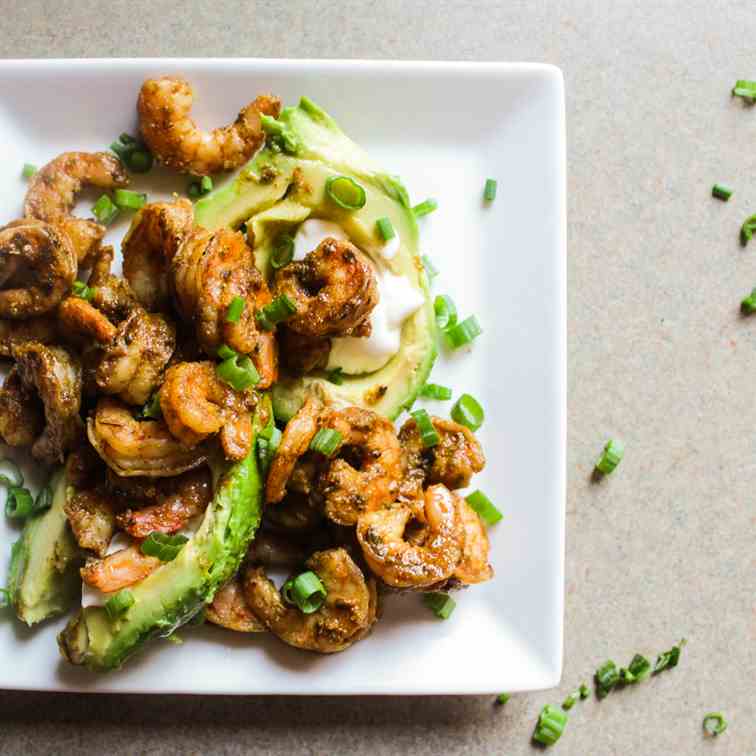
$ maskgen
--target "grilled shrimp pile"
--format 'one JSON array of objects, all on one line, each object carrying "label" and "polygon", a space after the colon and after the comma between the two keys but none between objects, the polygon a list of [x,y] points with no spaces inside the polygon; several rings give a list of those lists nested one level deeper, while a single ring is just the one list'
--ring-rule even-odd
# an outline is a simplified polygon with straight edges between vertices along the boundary
[{"label": "grilled shrimp pile", "polygon": [[[212,498],[211,459],[240,460],[255,452],[251,416],[261,393],[277,382],[279,359],[303,372],[325,365],[333,336],[368,337],[378,292],[374,270],[360,250],[347,241],[328,238],[303,259],[281,267],[268,282],[255,267],[253,231],[208,230],[194,223],[192,202],[183,198],[145,204],[135,213],[121,245],[123,276],[113,272],[114,248],[103,244],[105,225],[72,214],[78,192],[86,185],[116,191],[133,181],[123,161],[111,153],[68,152],[54,158],[31,178],[21,217],[0,228],[0,357],[12,361],[0,392],[0,437],[9,446],[22,447],[44,465],[66,464],[68,480],[75,489],[65,508],[71,529],[87,558],[80,575],[90,595],[110,594],[141,581],[161,564],[140,548],[145,538],[194,533]],[[341,651],[368,634],[380,613],[380,597],[388,591],[437,591],[463,587],[492,578],[485,524],[458,493],[486,463],[480,445],[470,430],[450,420],[431,418],[440,442],[428,449],[412,418],[398,430],[386,418],[361,407],[329,405],[312,394],[270,445],[262,526],[239,573],[217,593],[205,616],[211,623],[240,632],[269,632],[294,647],[325,653]],[[243,107],[233,124],[205,133],[191,120],[192,88],[184,79],[168,76],[144,82],[137,103],[141,137],[155,159],[174,171],[200,176],[238,168],[265,143],[261,116],[278,116],[280,100],[265,94]],[[323,591],[317,604],[304,608],[269,579],[271,569],[314,573]],[[266,323],[262,309],[284,296],[295,310],[284,326]],[[323,451],[312,442],[324,430],[339,437],[337,448]]]}]

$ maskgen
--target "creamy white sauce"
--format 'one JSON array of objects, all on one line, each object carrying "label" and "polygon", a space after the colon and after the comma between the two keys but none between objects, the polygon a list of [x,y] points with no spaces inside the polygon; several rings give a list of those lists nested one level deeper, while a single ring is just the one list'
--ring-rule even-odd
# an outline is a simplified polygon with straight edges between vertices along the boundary
[{"label": "creamy white sauce", "polygon": [[394,229],[395,233],[394,237],[384,243],[380,251],[382,256],[387,260],[393,259],[399,250],[401,245],[399,233]]},{"label": "creamy white sauce", "polygon": [[294,261],[303,260],[309,252],[313,251],[322,241],[328,238],[344,241],[348,241],[348,237],[338,224],[320,219],[307,219],[300,225],[294,238]]}]

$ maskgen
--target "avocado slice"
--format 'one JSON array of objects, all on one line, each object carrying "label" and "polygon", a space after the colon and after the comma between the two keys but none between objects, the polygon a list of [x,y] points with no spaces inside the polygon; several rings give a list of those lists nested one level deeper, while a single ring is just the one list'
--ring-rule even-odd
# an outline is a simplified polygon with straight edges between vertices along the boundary
[{"label": "avocado slice", "polygon": [[[187,542],[173,561],[165,563],[141,582],[129,588],[135,600],[122,617],[111,619],[104,608],[91,606],[80,610],[59,635],[58,642],[62,654],[68,661],[98,670],[111,670],[119,667],[149,639],[169,636],[179,627],[193,618],[214,596],[216,591],[237,571],[261,519],[261,494],[262,486],[253,439],[252,449],[245,459],[232,465],[216,461],[211,463],[214,485],[214,497],[197,532]],[[271,415],[270,400],[264,396],[255,413],[253,425],[255,435],[266,426]]]},{"label": "avocado slice", "polygon": [[69,491],[64,471],[61,467],[53,476],[50,482],[53,492],[52,504],[49,509],[29,519],[18,541],[13,545],[8,582],[8,590],[18,618],[29,626],[67,611],[79,597],[81,584],[78,569],[82,561],[82,555],[70,529],[64,508]]},{"label": "avocado slice", "polygon": [[[411,210],[408,194],[400,180],[381,171],[363,150],[346,136],[331,117],[307,98],[302,98],[298,107],[285,108],[279,120],[295,147],[295,154],[288,154],[275,145],[268,146],[254,157],[229,184],[211,193],[195,205],[195,219],[198,224],[211,229],[222,227],[238,228],[244,222],[254,231],[256,265],[268,279],[273,275],[269,260],[277,240],[282,233],[293,235],[298,225],[308,218],[318,218],[338,223],[354,243],[370,256],[372,260],[393,274],[403,276],[422,293],[425,304],[403,323],[400,350],[380,370],[360,375],[343,375],[340,386],[329,382],[325,372],[320,371],[304,376],[283,375],[272,391],[274,413],[281,420],[288,420],[301,405],[307,391],[315,391],[328,400],[367,407],[393,420],[403,409],[410,407],[430,372],[437,353],[435,319],[426,275],[419,256],[417,223]],[[325,185],[329,177],[349,175],[365,189],[367,200],[363,208],[352,212],[339,207],[326,196]],[[390,260],[381,255],[382,242],[376,233],[376,220],[387,216],[400,236],[400,249]]]}]

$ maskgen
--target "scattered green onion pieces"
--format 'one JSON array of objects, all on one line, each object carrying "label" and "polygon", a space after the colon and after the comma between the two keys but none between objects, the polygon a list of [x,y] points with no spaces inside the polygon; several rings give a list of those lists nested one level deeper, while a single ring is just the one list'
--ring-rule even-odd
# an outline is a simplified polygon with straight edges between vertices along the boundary
[{"label": "scattered green onion pieces", "polygon": [[10,592],[6,589],[0,587],[0,609],[2,609],[10,607],[12,603],[11,596]]},{"label": "scattered green onion pieces", "polygon": [[114,189],[113,200],[116,206],[123,209],[128,209],[139,210],[147,203],[147,194],[124,189]]},{"label": "scattered green onion pieces", "polygon": [[624,452],[624,444],[620,441],[612,439],[605,446],[601,456],[596,463],[595,467],[598,472],[604,475],[608,475],[612,473],[623,458]]},{"label": "scattered green onion pieces", "polygon": [[270,259],[271,267],[276,270],[288,265],[292,261],[294,254],[294,240],[289,234],[282,234],[277,237]]},{"label": "scattered green onion pieces", "polygon": [[51,507],[53,499],[53,492],[50,485],[45,485],[38,493],[34,502],[33,511],[35,514],[46,510]]},{"label": "scattered green onion pieces", "polygon": [[609,660],[598,668],[595,674],[596,690],[598,698],[603,699],[618,683],[620,679],[620,675],[615,663],[611,660]]},{"label": "scattered green onion pieces", "polygon": [[437,326],[443,331],[455,325],[457,321],[457,312],[456,307],[451,298],[446,295],[437,295],[434,301],[434,309]]},{"label": "scattered green onion pieces", "polygon": [[209,176],[203,176],[200,181],[200,190],[203,195],[208,193],[212,191],[213,187],[213,179]]},{"label": "scattered green onion pieces", "polygon": [[326,375],[326,379],[330,382],[336,385],[342,385],[344,381],[343,372],[342,367],[338,367],[331,370],[327,371]]},{"label": "scattered green onion pieces", "polygon": [[712,188],[712,195],[713,197],[724,201],[728,201],[733,194],[733,190],[726,186],[721,184],[714,184]]},{"label": "scattered green onion pieces", "polygon": [[495,524],[503,518],[502,514],[485,494],[481,490],[477,490],[466,497],[466,501],[471,508],[477,513],[486,525],[490,526]]},{"label": "scattered green onion pieces", "polygon": [[[8,458],[0,458],[0,485],[9,486],[22,486],[24,482],[24,478],[18,465],[12,460]],[[7,473],[2,471],[3,466],[6,469]]]},{"label": "scattered green onion pieces", "polygon": [[388,217],[382,217],[376,221],[376,228],[381,239],[386,242],[392,239],[397,235],[391,221]]},{"label": "scattered green onion pieces", "polygon": [[123,132],[117,140],[111,143],[110,148],[122,161],[127,167],[131,171],[135,173],[146,173],[152,168],[153,162],[153,158],[142,142]]},{"label": "scattered green onion pieces", "polygon": [[438,400],[448,400],[452,398],[452,392],[451,388],[439,384],[429,383],[424,384],[419,393],[421,397]]},{"label": "scattered green onion pieces", "polygon": [[469,394],[466,393],[461,395],[452,408],[451,412],[451,416],[454,421],[463,425],[475,432],[484,423],[485,415],[483,408],[477,400]]},{"label": "scattered green onion pieces", "polygon": [[650,677],[652,668],[649,660],[640,654],[635,654],[627,668],[621,670],[621,677],[623,682],[628,683],[636,683],[641,682]]},{"label": "scattered green onion pieces", "polygon": [[213,186],[212,178],[209,176],[203,176],[201,177],[197,177],[191,180],[187,188],[187,193],[190,198],[195,199],[203,196],[207,194],[212,190]]},{"label": "scattered green onion pieces", "polygon": [[573,693],[565,698],[561,706],[564,711],[568,711],[573,707],[577,699]]},{"label": "scattered green onion pieces", "polygon": [[431,213],[438,208],[438,204],[436,200],[432,198],[429,198],[411,208],[415,217],[418,218],[422,217]]},{"label": "scattered green onion pieces", "polygon": [[234,356],[228,358],[216,366],[216,373],[218,377],[238,391],[243,391],[252,386],[257,384],[260,380],[259,374],[249,356],[240,357],[234,353]]},{"label": "scattered green onion pieces", "polygon": [[282,294],[256,312],[256,317],[257,323],[263,330],[270,331],[279,323],[284,321],[296,314],[297,310],[296,306],[286,294]]},{"label": "scattered green onion pieces", "polygon": [[342,434],[338,430],[327,428],[320,428],[312,440],[309,446],[310,450],[321,453],[327,457],[331,457],[339,448],[343,440]]},{"label": "scattered green onion pieces", "polygon": [[158,419],[162,418],[162,411],[160,403],[160,395],[157,391],[148,401],[137,414],[137,419]]},{"label": "scattered green onion pieces", "polygon": [[533,737],[534,740],[544,745],[549,746],[557,742],[561,736],[568,719],[567,714],[559,708],[553,705],[547,704],[540,713]]},{"label": "scattered green onion pieces", "polygon": [[746,315],[753,314],[756,310],[756,289],[755,287],[749,295],[741,301],[741,312]]},{"label": "scattered green onion pieces", "polygon": [[257,456],[263,476],[267,475],[270,465],[282,438],[282,433],[274,424],[266,436],[258,435],[256,442],[256,448]]},{"label": "scattered green onion pieces", "polygon": [[130,607],[134,605],[135,599],[131,591],[127,589],[123,589],[107,600],[105,604],[105,610],[111,620],[115,620],[122,616]]},{"label": "scattered green onion pieces", "polygon": [[683,638],[677,645],[672,647],[669,651],[663,653],[658,656],[652,672],[655,675],[667,669],[673,668],[677,666],[682,648],[687,641]]},{"label": "scattered green onion pieces", "polygon": [[411,417],[415,420],[424,448],[430,448],[436,446],[440,440],[439,434],[436,430],[428,413],[425,409],[420,409],[410,413]]},{"label": "scattered green onion pieces", "polygon": [[510,699],[510,694],[506,693],[502,693],[497,696],[496,703],[500,705],[505,705]]},{"label": "scattered green onion pieces", "polygon": [[450,348],[457,349],[472,342],[476,337],[483,332],[475,316],[470,316],[463,321],[447,329],[445,332]]},{"label": "scattered green onion pieces", "polygon": [[119,208],[115,205],[107,194],[103,194],[97,201],[92,208],[92,212],[98,222],[104,225],[109,225],[119,213]]},{"label": "scattered green onion pieces", "polygon": [[756,232],[756,214],[755,214],[748,217],[743,223],[741,227],[741,243],[745,246],[753,237],[754,232]]},{"label": "scattered green onion pieces", "polygon": [[363,187],[350,177],[341,175],[328,178],[325,185],[325,189],[326,193],[332,201],[340,207],[349,210],[355,210],[360,209],[366,205],[366,193]]},{"label": "scattered green onion pieces", "polygon": [[185,536],[180,534],[170,535],[153,530],[141,544],[141,550],[144,555],[157,557],[161,562],[169,562],[176,558],[184,545],[189,539]]},{"label": "scattered green onion pieces", "polygon": [[131,172],[141,174],[146,173],[153,167],[153,157],[149,152],[144,149],[138,149],[131,152],[125,162]]},{"label": "scattered green onion pieces", "polygon": [[262,129],[270,138],[273,146],[290,154],[296,154],[299,150],[301,146],[295,132],[287,125],[268,115],[263,114],[260,117]]},{"label": "scattered green onion pieces", "polygon": [[10,486],[7,492],[5,506],[5,514],[10,519],[25,519],[34,513],[34,500],[30,491],[24,487],[18,486]]},{"label": "scattered green onion pieces", "polygon": [[236,357],[237,353],[226,344],[222,344],[217,350],[217,355],[220,359],[224,360]]},{"label": "scattered green onion pieces", "polygon": [[421,260],[423,267],[429,280],[430,281],[437,276],[439,272],[430,259],[427,255],[422,255]]},{"label": "scattered green onion pieces", "polygon": [[245,307],[245,301],[243,297],[236,295],[227,309],[226,322],[230,323],[234,323],[238,322]]},{"label": "scattered green onion pieces", "polygon": [[496,196],[497,186],[497,181],[494,179],[488,178],[485,183],[484,190],[484,200],[487,202],[493,202]]},{"label": "scattered green onion pieces", "polygon": [[322,607],[327,595],[326,589],[317,575],[311,571],[307,571],[287,581],[282,588],[282,594],[285,601],[298,607],[302,613],[307,614],[313,613]]},{"label": "scattered green onion pieces", "polygon": [[22,176],[27,179],[31,178],[39,169],[34,165],[29,163],[24,163],[22,171]]},{"label": "scattered green onion pieces", "polygon": [[737,80],[735,85],[732,90],[732,95],[752,100],[756,99],[756,81],[742,80]]},{"label": "scattered green onion pieces", "polygon": [[89,301],[91,301],[94,295],[94,289],[90,287],[80,280],[76,280],[72,285],[72,295]]},{"label": "scattered green onion pieces", "polygon": [[589,698],[590,690],[587,685],[584,683],[579,686],[579,695],[582,700]]},{"label": "scattered green onion pieces", "polygon": [[440,619],[446,620],[450,617],[456,607],[456,603],[450,595],[439,592],[425,593],[423,599],[426,606]]},{"label": "scattered green onion pieces", "polygon": [[724,732],[727,728],[728,724],[723,715],[719,712],[713,712],[706,715],[703,720],[703,729],[707,735],[716,737]]}]

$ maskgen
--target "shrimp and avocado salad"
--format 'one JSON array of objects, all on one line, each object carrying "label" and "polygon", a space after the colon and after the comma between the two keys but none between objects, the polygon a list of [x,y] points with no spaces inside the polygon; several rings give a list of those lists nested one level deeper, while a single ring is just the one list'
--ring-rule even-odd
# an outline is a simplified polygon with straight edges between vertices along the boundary
[{"label": "shrimp and avocado salad", "polygon": [[[417,219],[430,205],[413,208],[402,182],[383,171],[308,97],[285,109],[274,95],[258,96],[227,126],[204,132],[191,119],[193,89],[183,77],[165,76],[145,81],[137,97],[139,136],[121,135],[108,152],[65,152],[38,169],[24,167],[29,182],[21,217],[0,228],[0,355],[9,365],[0,393],[0,437],[50,473],[49,484],[34,497],[16,464],[5,458],[0,481],[7,489],[6,514],[21,526],[0,601],[28,626],[67,612],[71,615],[57,642],[67,661],[100,670],[116,669],[150,639],[171,636],[180,626],[205,622],[239,633],[268,633],[296,648],[322,653],[341,652],[371,632],[386,592],[419,592],[439,617],[446,618],[455,604],[448,592],[492,578],[486,527],[500,515],[482,493],[460,495],[486,461],[475,435],[483,410],[465,394],[446,420],[412,408],[417,396],[448,399],[448,388],[426,382],[436,356],[439,324],[454,347],[470,340],[464,328],[451,338],[456,316],[447,298],[430,299],[428,269],[419,256]],[[155,164],[190,177],[188,196],[150,203],[145,194],[128,188]],[[106,227],[119,213],[133,212],[121,245],[122,275],[114,270],[115,249],[105,243]],[[73,214],[77,196],[85,186],[104,190],[89,220]],[[279,589],[270,577],[274,570],[290,574]],[[215,191],[212,176],[237,171]],[[398,431],[394,421],[406,410],[410,414]]]}]

